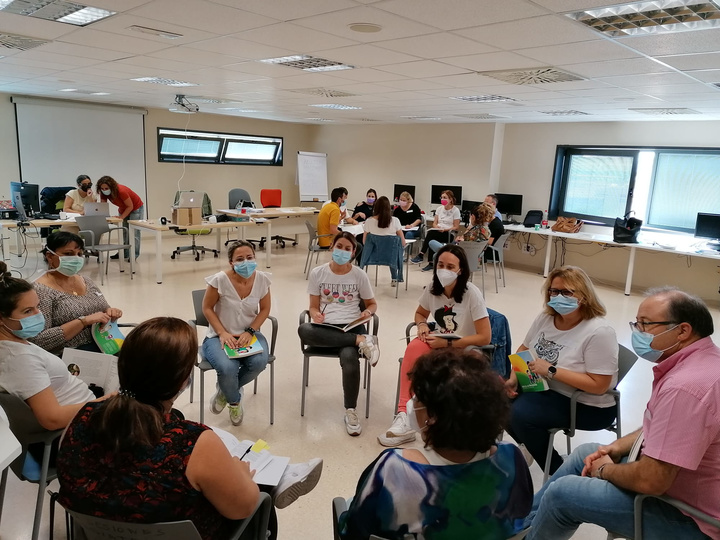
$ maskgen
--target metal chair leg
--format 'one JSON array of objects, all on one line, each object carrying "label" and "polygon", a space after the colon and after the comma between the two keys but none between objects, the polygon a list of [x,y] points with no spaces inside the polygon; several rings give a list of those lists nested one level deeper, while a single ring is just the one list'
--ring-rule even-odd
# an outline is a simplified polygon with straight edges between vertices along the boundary
[{"label": "metal chair leg", "polygon": [[307,382],[307,373],[309,358],[306,356],[304,356],[303,365],[302,387],[301,408],[301,416],[304,416],[305,408],[305,398]]},{"label": "metal chair leg", "polygon": [[274,423],[274,384],[275,380],[274,367],[274,360],[270,367],[270,424],[273,425]]},{"label": "metal chair leg", "polygon": [[204,425],[204,370],[200,370],[200,376],[201,374],[200,381],[200,423]]},{"label": "metal chair leg", "polygon": [[369,360],[366,359],[367,380],[366,399],[366,414],[365,416],[367,420],[369,418],[370,402],[371,378],[372,367],[370,365]]}]

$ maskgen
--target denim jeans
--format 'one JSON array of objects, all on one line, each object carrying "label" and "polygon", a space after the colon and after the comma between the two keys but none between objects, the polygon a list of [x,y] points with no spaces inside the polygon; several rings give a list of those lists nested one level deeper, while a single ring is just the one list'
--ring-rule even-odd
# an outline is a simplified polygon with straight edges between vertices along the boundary
[{"label": "denim jeans", "polygon": [[367,329],[364,324],[354,328],[347,332],[328,326],[318,326],[311,323],[303,323],[298,328],[298,333],[304,345],[327,348],[329,353],[335,352],[338,354],[342,372],[342,382],[345,408],[356,408],[360,384],[360,364],[359,359],[360,355],[356,341],[356,334],[367,334]]},{"label": "denim jeans", "polygon": [[[130,220],[140,220],[144,218],[144,205],[139,208],[131,212],[123,221],[123,227],[129,227],[128,222]],[[135,245],[135,258],[138,259],[140,252],[141,231],[136,229],[134,233]],[[123,231],[124,244],[129,244],[129,237],[126,231]],[[129,257],[129,248],[124,251],[124,256],[127,260]]]},{"label": "denim jeans", "polygon": [[440,250],[445,244],[437,240],[431,240],[428,244],[428,246],[431,252],[436,252]]},{"label": "denim jeans", "polygon": [[[571,538],[581,523],[592,523],[627,538],[634,538],[634,492],[623,490],[604,480],[580,476],[584,458],[597,450],[600,444],[590,443],[579,446],[534,497],[532,511],[526,519],[525,526],[533,526],[526,540],[562,540]],[[675,508],[657,499],[647,499],[643,505],[643,533],[645,538],[652,539],[668,538],[688,540],[707,539],[694,521]]]},{"label": "denim jeans", "polygon": [[409,230],[403,230],[403,234],[404,234],[406,239],[415,239],[419,237],[420,230],[414,230],[413,231]]},{"label": "denim jeans", "polygon": [[238,359],[232,359],[228,357],[220,343],[219,337],[205,338],[202,345],[202,352],[204,356],[217,372],[218,384],[228,403],[234,404],[240,402],[240,388],[252,381],[266,368],[269,358],[269,347],[266,339],[260,332],[256,332],[256,336],[264,352]]}]

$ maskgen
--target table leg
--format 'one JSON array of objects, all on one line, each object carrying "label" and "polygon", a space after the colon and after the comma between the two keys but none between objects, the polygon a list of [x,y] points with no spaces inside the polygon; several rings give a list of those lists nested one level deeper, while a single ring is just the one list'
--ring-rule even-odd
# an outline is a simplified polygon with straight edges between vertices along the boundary
[{"label": "table leg", "polygon": [[632,279],[634,268],[635,257],[636,251],[636,246],[631,246],[630,250],[626,280],[625,288],[624,292],[626,296],[630,295],[632,283]]},{"label": "table leg", "polygon": [[266,267],[269,268],[271,267],[271,251],[272,243],[271,224],[272,220],[267,218],[266,225],[266,241],[265,245],[266,249]]},{"label": "table leg", "polygon": [[216,249],[218,253],[221,251],[222,239],[222,233],[223,229],[219,228],[217,228]]},{"label": "table leg", "polygon": [[163,280],[162,271],[162,233],[158,229],[155,233],[155,241],[156,245],[155,252],[156,279],[157,284],[161,284]]},{"label": "table leg", "polygon": [[19,226],[15,229],[16,245],[16,252],[18,257],[22,257],[23,253],[21,249],[22,243],[22,228],[23,227]]},{"label": "table leg", "polygon": [[550,259],[553,247],[553,237],[549,235],[547,237],[547,245],[545,259],[543,277],[547,278],[549,271]]}]

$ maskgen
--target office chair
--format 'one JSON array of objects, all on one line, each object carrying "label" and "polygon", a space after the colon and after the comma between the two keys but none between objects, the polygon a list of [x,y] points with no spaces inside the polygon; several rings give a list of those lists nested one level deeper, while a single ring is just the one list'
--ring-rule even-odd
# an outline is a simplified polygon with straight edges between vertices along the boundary
[{"label": "office chair", "polygon": [[494,243],[488,247],[491,251],[492,257],[491,261],[493,264],[496,292],[498,294],[497,275],[497,265],[500,264],[500,270],[503,286],[504,288],[506,285],[505,277],[504,254],[504,246],[507,239],[513,232],[509,231],[498,237]]},{"label": "office chair", "polygon": [[[282,189],[262,189],[260,194],[261,204],[263,208],[280,208],[282,205]],[[278,235],[274,235],[268,241],[274,241],[283,248],[285,248],[285,240],[292,242],[293,247],[298,243],[296,238],[291,238]],[[259,244],[260,248],[264,248],[264,243],[268,240],[266,237],[262,237]],[[273,217],[265,219],[278,219]]]},{"label": "office chair", "polygon": [[[638,358],[634,353],[623,345],[619,345],[618,364],[618,379],[616,387],[608,390],[605,394],[613,396],[616,404],[617,413],[616,420],[609,426],[603,429],[616,433],[616,438],[622,437],[621,420],[620,393],[617,387],[630,370]],[[543,484],[547,481],[550,475],[550,466],[554,444],[555,433],[562,431],[566,434],[567,454],[571,454],[571,438],[575,435],[576,427],[576,415],[577,401],[578,397],[584,393],[582,390],[575,390],[571,396],[570,411],[570,426],[566,429],[558,428],[548,429],[550,435],[547,452],[543,480]]]},{"label": "office chair", "polygon": [[367,270],[368,265],[374,265],[376,268],[375,285],[377,288],[378,266],[388,266],[391,270],[391,275],[394,268],[396,277],[395,290],[395,298],[398,298],[398,292],[400,283],[404,281],[403,274],[403,259],[405,251],[402,245],[401,239],[397,236],[381,236],[368,233],[365,244],[363,248],[359,265],[361,269]]},{"label": "office chair", "polygon": [[[219,250],[208,248],[204,246],[198,246],[196,243],[197,236],[203,236],[212,234],[212,230],[207,228],[197,227],[199,228],[183,229],[173,228],[173,231],[180,236],[191,236],[191,245],[185,246],[178,246],[172,253],[170,258],[174,260],[180,253],[190,251],[194,256],[196,261],[200,261],[200,254],[204,256],[207,251],[213,252],[215,258],[219,258]],[[212,214],[212,204],[208,194],[203,192],[202,215],[207,216]],[[182,191],[177,191],[175,195],[174,206],[178,205]]]},{"label": "office chair", "polygon": [[309,276],[309,273],[313,266],[312,259],[314,253],[316,256],[315,263],[316,265],[321,251],[329,252],[329,246],[325,247],[319,245],[319,239],[324,237],[331,238],[335,235],[328,233],[329,234],[318,235],[316,229],[308,219],[305,222],[308,230],[308,252],[305,263],[304,272],[307,280]]},{"label": "office chair", "polygon": [[[230,210],[244,208],[255,208],[255,204],[250,195],[245,189],[239,188],[232,188],[228,195],[228,207]],[[255,242],[259,243],[263,240],[251,239],[245,239],[255,247]],[[235,241],[236,240],[227,240],[225,243],[226,246]]]},{"label": "office chair", "polygon": [[[111,228],[104,216],[76,216],[76,222],[79,228],[78,234],[83,238],[86,252],[98,252],[98,260],[101,265],[101,285],[104,285],[104,277],[108,272],[108,267],[110,259],[110,252],[115,251],[121,251],[125,249],[130,249],[130,244],[125,244],[121,237],[117,244],[103,243],[101,241],[103,235],[108,234],[108,240],[109,242],[113,232],[118,231],[118,236],[124,233],[129,235],[127,227],[123,227],[119,226]],[[133,252],[129,258],[131,281],[133,278],[134,270],[133,268],[135,257]],[[124,272],[124,257],[122,254],[118,259],[120,272]],[[103,263],[102,252],[106,255]]]},{"label": "office chair", "polygon": [[456,244],[465,251],[470,271],[470,281],[473,282],[474,273],[478,270],[482,269],[481,275],[482,279],[482,289],[483,299],[485,296],[485,267],[484,252],[487,247],[488,242],[461,241]]}]

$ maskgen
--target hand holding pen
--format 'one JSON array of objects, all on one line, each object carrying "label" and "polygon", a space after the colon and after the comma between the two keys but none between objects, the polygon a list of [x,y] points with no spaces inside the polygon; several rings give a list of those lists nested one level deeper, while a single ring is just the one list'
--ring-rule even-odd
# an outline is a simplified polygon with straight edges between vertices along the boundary
[{"label": "hand holding pen", "polygon": [[328,304],[326,302],[321,308],[319,312],[313,317],[313,322],[319,323],[323,323],[325,319],[324,314],[324,312]]}]

